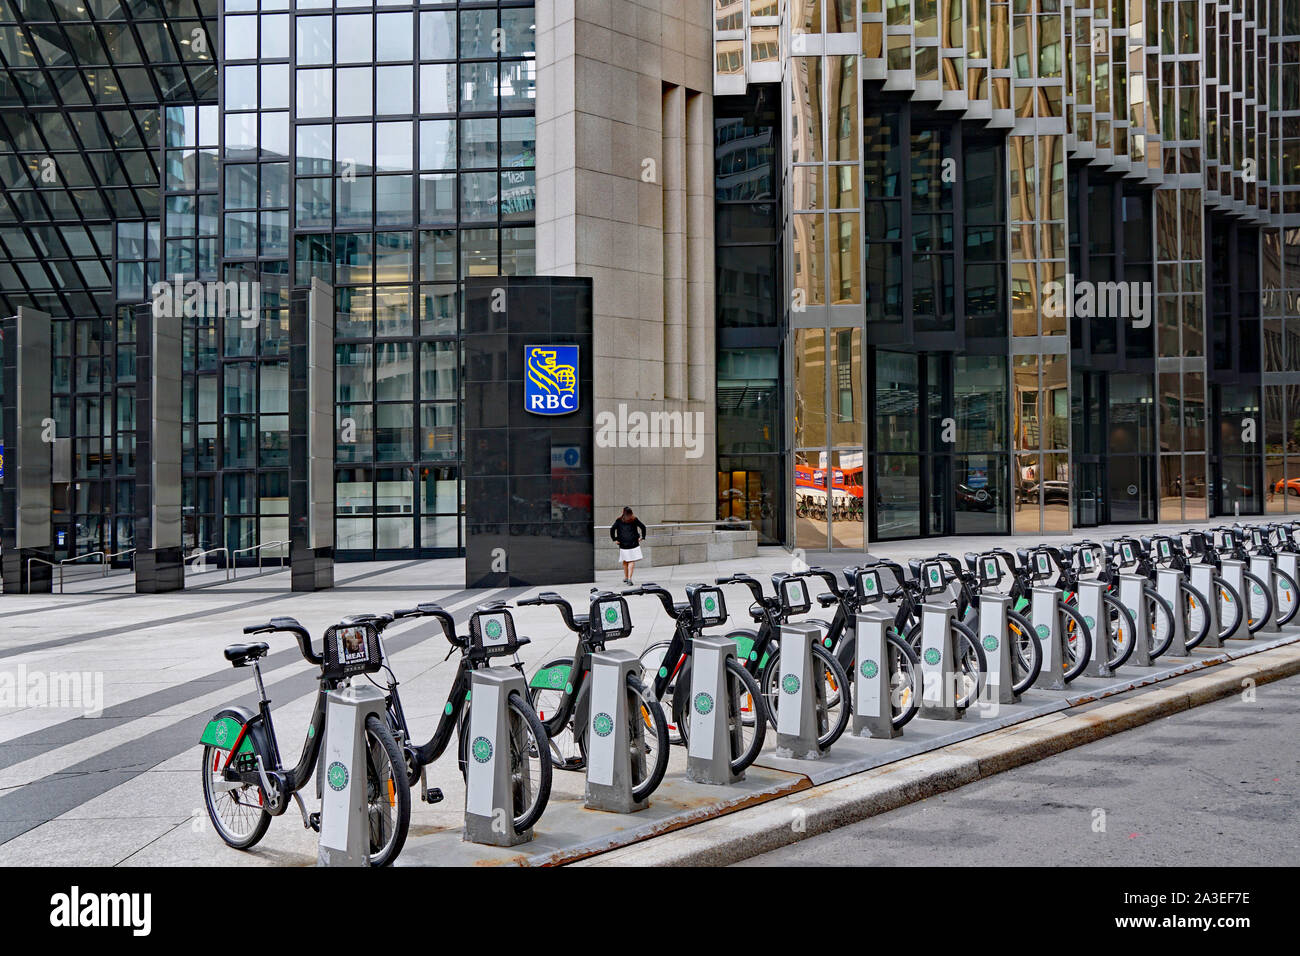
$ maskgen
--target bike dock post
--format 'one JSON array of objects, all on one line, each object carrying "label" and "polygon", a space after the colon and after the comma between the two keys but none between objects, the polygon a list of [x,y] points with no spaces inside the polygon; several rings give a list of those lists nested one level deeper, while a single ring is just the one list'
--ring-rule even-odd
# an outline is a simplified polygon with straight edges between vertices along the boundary
[{"label": "bike dock post", "polygon": [[978,621],[980,640],[986,655],[987,665],[987,680],[983,698],[988,701],[1003,704],[1019,703],[1020,695],[1014,691],[1014,673],[1011,660],[1011,645],[1008,633],[1007,616],[1012,600],[1010,596],[986,589],[980,596]]},{"label": "bike dock post", "polygon": [[952,604],[926,603],[922,608],[922,644],[921,659],[922,693],[918,717],[937,720],[954,720],[964,717],[964,709],[957,706],[956,693],[956,655],[954,622],[956,610]]},{"label": "bike dock post", "polygon": [[1052,586],[1035,586],[1032,590],[1031,604],[1032,624],[1042,652],[1041,670],[1034,684],[1035,688],[1051,690],[1064,690],[1064,636],[1059,608],[1060,590]]},{"label": "bike dock post", "polygon": [[1297,571],[1300,570],[1300,555],[1291,552],[1283,551],[1278,553],[1275,559],[1276,566],[1278,570],[1285,573],[1290,576],[1293,580],[1300,581],[1297,577]]},{"label": "bike dock post", "polygon": [[780,681],[777,693],[779,700],[777,711],[777,751],[779,755],[802,759],[820,759],[823,753],[819,744],[820,728],[827,722],[827,705],[824,680],[816,673],[811,654],[812,645],[820,640],[821,631],[811,624],[781,624],[780,642]]},{"label": "bike dock post", "polygon": [[370,832],[368,807],[366,767],[368,758],[365,725],[368,716],[374,714],[382,721],[386,720],[384,694],[369,683],[332,690],[327,694],[322,753],[320,759],[324,765],[317,866],[369,866]]},{"label": "bike dock post", "polygon": [[639,718],[639,703],[629,688],[629,677],[640,678],[641,668],[638,657],[624,650],[608,650],[592,654],[585,802],[587,809],[626,813],[642,810],[649,806],[648,802],[633,799],[634,769],[640,763],[641,777],[645,774],[645,748],[633,746],[633,733],[643,744],[645,723],[632,717],[635,708]]},{"label": "bike dock post", "polygon": [[1227,639],[1251,640],[1253,636],[1249,629],[1250,607],[1250,597],[1247,591],[1244,575],[1245,563],[1239,560],[1226,558],[1221,560],[1222,578],[1239,596],[1242,605],[1238,623],[1233,633],[1226,635]]},{"label": "bike dock post", "polygon": [[1250,562],[1250,571],[1263,582],[1269,590],[1269,597],[1273,604],[1273,612],[1259,629],[1257,633],[1278,633],[1280,629],[1276,621],[1278,612],[1277,606],[1277,580],[1274,559],[1266,555],[1252,555]]},{"label": "bike dock post", "polygon": [[471,708],[467,731],[470,739],[466,751],[466,804],[463,837],[466,841],[497,846],[511,846],[526,842],[534,838],[532,828],[517,833],[513,821],[513,799],[510,760],[511,740],[508,702],[511,693],[518,693],[523,700],[529,699],[523,676],[512,667],[494,666],[474,670],[471,679]]},{"label": "bike dock post", "polygon": [[1219,604],[1218,590],[1214,582],[1214,567],[1207,564],[1194,564],[1190,567],[1192,587],[1202,595],[1205,600],[1204,612],[1209,618],[1206,635],[1200,646],[1208,648],[1218,648],[1223,646],[1220,633]]},{"label": "bike dock post", "polygon": [[855,632],[856,639],[852,729],[853,735],[889,739],[901,736],[902,731],[893,725],[891,693],[891,672],[886,631],[893,621],[893,614],[871,606],[857,614]]},{"label": "bike dock post", "polygon": [[1189,657],[1186,641],[1185,601],[1180,586],[1182,579],[1182,571],[1170,568],[1157,568],[1157,592],[1168,601],[1173,612],[1173,632],[1169,646],[1165,654],[1171,657]]},{"label": "bike dock post", "polygon": [[1107,586],[1104,582],[1094,579],[1081,579],[1078,584],[1078,608],[1092,636],[1092,651],[1085,672],[1085,676],[1106,678],[1114,675],[1109,663],[1110,624],[1109,617],[1103,598]]},{"label": "bike dock post", "polygon": [[744,772],[732,772],[732,753],[739,753],[743,746],[740,702],[731,695],[732,682],[727,679],[727,660],[736,658],[736,643],[727,637],[698,636],[692,640],[691,661],[691,727],[687,748],[687,780],[710,785],[728,785],[744,780]]},{"label": "bike dock post", "polygon": [[1134,647],[1130,662],[1134,667],[1152,667],[1151,650],[1151,618],[1145,590],[1148,580],[1144,576],[1132,573],[1120,573],[1119,578],[1119,600],[1131,613],[1135,622]]}]

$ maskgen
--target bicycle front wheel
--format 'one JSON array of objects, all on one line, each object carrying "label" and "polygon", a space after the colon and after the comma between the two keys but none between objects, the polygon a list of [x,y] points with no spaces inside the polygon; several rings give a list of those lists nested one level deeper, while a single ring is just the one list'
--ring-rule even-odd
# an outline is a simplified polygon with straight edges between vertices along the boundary
[{"label": "bicycle front wheel", "polygon": [[[891,704],[891,722],[893,727],[901,729],[915,716],[919,708],[920,693],[919,662],[916,654],[911,647],[891,626],[887,629],[886,640],[889,668],[889,697]],[[845,673],[855,680],[857,647],[856,635],[853,630],[847,629],[836,650],[836,657]]]},{"label": "bicycle front wheel", "polygon": [[1135,648],[1136,622],[1130,610],[1112,595],[1108,593],[1102,596],[1103,609],[1106,617],[1106,626],[1110,648],[1102,650],[1108,651],[1108,665],[1111,670],[1115,670],[1127,661]]},{"label": "bicycle front wheel", "polygon": [[1179,587],[1179,594],[1184,616],[1186,648],[1190,650],[1200,644],[1208,634],[1210,620],[1206,598],[1198,591],[1185,581],[1181,581]]},{"label": "bicycle front wheel", "polygon": [[404,757],[387,724],[375,714],[366,717],[366,792],[370,850],[370,866],[389,866],[401,851],[408,833],[411,807],[411,790]]},{"label": "bicycle front wheel", "polygon": [[1007,611],[1007,637],[1010,641],[1013,674],[1012,686],[1015,693],[1020,694],[1031,687],[1040,674],[1042,661],[1042,648],[1029,621],[1017,612]]},{"label": "bicycle front wheel", "polygon": [[[516,691],[508,699],[508,755],[511,784],[512,820],[516,833],[522,832],[535,824],[546,807],[551,791],[553,770],[550,743],[545,729],[529,702]],[[459,757],[464,779],[468,779],[470,711],[472,704],[464,709],[460,724]]]},{"label": "bicycle front wheel", "polygon": [[1221,640],[1235,633],[1239,626],[1244,612],[1242,600],[1236,589],[1220,576],[1215,575],[1214,580],[1215,589],[1218,594],[1218,603]]},{"label": "bicycle front wheel", "polygon": [[1092,650],[1092,642],[1091,633],[1082,615],[1062,600],[1058,605],[1065,633],[1064,652],[1064,681],[1071,682],[1083,673],[1091,656]]},{"label": "bicycle front wheel", "polygon": [[1300,591],[1294,578],[1288,573],[1279,569],[1275,570],[1276,574],[1274,596],[1276,616],[1276,623],[1280,626],[1285,626],[1293,620],[1300,609]]},{"label": "bicycle front wheel", "polygon": [[1264,581],[1251,572],[1243,572],[1243,587],[1248,597],[1246,604],[1248,629],[1251,634],[1256,634],[1273,616],[1273,597],[1269,588]]},{"label": "bicycle front wheel", "polygon": [[1166,652],[1172,640],[1174,623],[1173,610],[1168,601],[1153,587],[1148,587],[1143,589],[1147,598],[1150,617],[1150,658],[1154,660]]},{"label": "bicycle front wheel", "polygon": [[629,673],[627,684],[631,708],[629,726],[630,744],[632,759],[632,796],[637,802],[645,801],[661,783],[667,768],[669,753],[669,737],[668,724],[661,705],[642,681]]},{"label": "bicycle front wheel", "polygon": [[[726,715],[728,739],[732,742],[731,771],[737,775],[753,763],[764,745],[767,726],[767,716],[759,683],[735,658],[729,658],[726,663],[727,696],[728,708]],[[683,740],[688,743],[693,710],[718,705],[705,700],[690,701],[689,690],[684,690],[673,699],[674,720],[680,729]],[[691,663],[688,659],[682,668],[678,681],[686,681],[684,687],[689,688]],[[733,700],[737,702],[734,711],[730,704]]]},{"label": "bicycle front wheel", "polygon": [[[848,678],[840,662],[825,647],[814,643],[811,647],[814,671],[822,681],[826,707],[819,720],[818,743],[820,749],[825,750],[839,738],[847,727],[852,707]],[[778,686],[781,676],[779,647],[769,651],[767,663],[761,675],[760,684],[764,701],[773,724],[777,725],[778,709],[783,688]]]},{"label": "bicycle front wheel", "polygon": [[[969,707],[977,701],[987,673],[987,661],[984,652],[973,631],[961,622],[954,620],[951,625],[956,634],[955,638],[957,683],[956,701],[959,708]],[[919,660],[922,647],[922,625],[918,620],[908,632],[907,641]]]},{"label": "bicycle front wheel", "polygon": [[662,668],[673,675],[665,691],[662,701],[663,709],[669,720],[668,730],[670,743],[675,744],[682,743],[684,739],[681,733],[676,715],[675,693],[679,674],[674,672],[680,662],[667,662],[664,657],[670,647],[670,641],[660,641],[647,646],[639,656],[639,661],[649,683],[653,683],[656,676]]}]

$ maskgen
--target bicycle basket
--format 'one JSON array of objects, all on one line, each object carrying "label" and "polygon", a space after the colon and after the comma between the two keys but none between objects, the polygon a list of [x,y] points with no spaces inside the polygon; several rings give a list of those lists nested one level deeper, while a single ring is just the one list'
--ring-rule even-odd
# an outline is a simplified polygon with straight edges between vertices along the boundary
[{"label": "bicycle basket", "polygon": [[327,679],[338,680],[362,673],[374,673],[382,667],[382,659],[379,647],[378,630],[372,623],[334,625],[326,630],[324,637],[324,658],[321,675]]},{"label": "bicycle basket", "polygon": [[811,600],[804,578],[790,576],[780,580],[778,588],[783,610],[787,614],[805,614],[811,609]]},{"label": "bicycle basket", "polygon": [[607,640],[628,637],[632,632],[632,626],[626,600],[621,597],[605,597],[591,602],[589,619],[594,625],[593,630],[602,638]]},{"label": "bicycle basket", "polygon": [[693,615],[702,627],[724,623],[728,617],[724,597],[720,588],[704,585],[688,586],[687,591]]},{"label": "bicycle basket", "polygon": [[477,611],[470,617],[469,628],[469,652],[473,655],[481,657],[491,657],[515,654],[520,646],[518,642],[512,616],[509,611],[503,608],[491,608]]}]

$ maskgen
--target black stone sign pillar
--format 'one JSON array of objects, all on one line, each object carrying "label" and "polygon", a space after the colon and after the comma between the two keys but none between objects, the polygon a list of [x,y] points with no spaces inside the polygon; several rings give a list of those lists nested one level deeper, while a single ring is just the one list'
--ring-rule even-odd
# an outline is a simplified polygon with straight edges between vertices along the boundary
[{"label": "black stone sign pillar", "polygon": [[50,593],[52,582],[52,498],[52,452],[54,436],[51,414],[51,327],[49,314],[20,306],[17,315],[0,320],[0,335],[3,341],[3,405],[0,414],[0,441],[4,448],[3,493],[0,499],[3,554],[1,570],[5,594]]}]

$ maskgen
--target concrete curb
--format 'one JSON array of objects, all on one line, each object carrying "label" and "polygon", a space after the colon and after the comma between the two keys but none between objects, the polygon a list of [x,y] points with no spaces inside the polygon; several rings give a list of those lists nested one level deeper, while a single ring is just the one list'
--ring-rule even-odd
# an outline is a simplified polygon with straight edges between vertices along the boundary
[{"label": "concrete curb", "polygon": [[713,866],[730,864],[870,817],[987,777],[1242,691],[1244,687],[1275,681],[1300,673],[1300,645],[1291,644],[1213,667],[1211,672],[1138,693],[1129,699],[1051,714],[807,790],[571,864],[579,866]]}]

